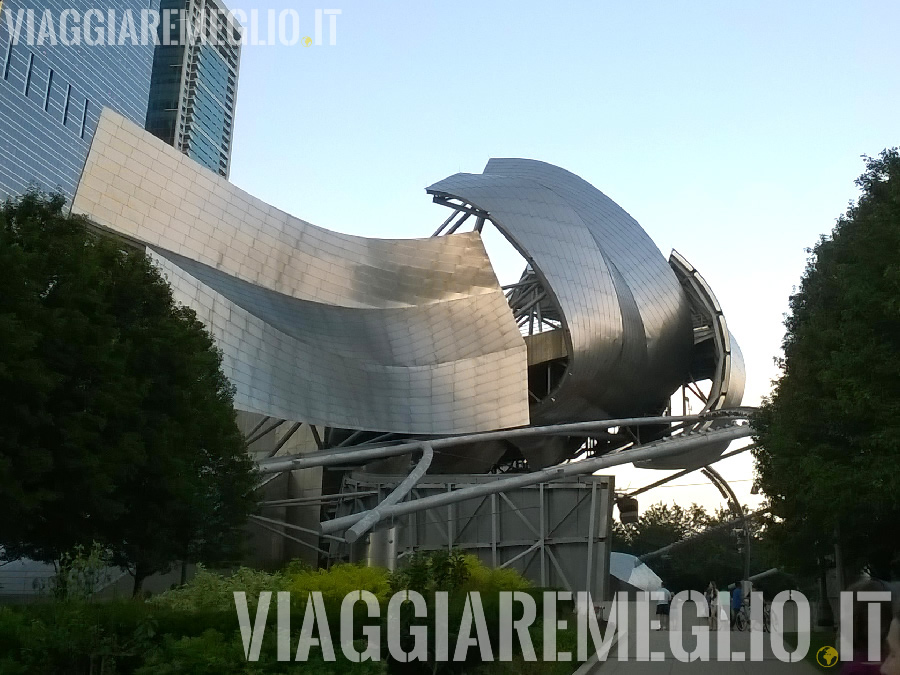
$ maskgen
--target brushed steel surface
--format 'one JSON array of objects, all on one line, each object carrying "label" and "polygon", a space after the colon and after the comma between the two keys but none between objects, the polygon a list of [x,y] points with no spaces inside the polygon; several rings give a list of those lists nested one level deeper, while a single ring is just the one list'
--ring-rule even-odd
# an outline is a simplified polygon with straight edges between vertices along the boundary
[{"label": "brushed steel surface", "polygon": [[[225,372],[236,387],[236,407],[275,418],[348,429],[439,436],[488,431],[513,427],[655,415],[665,410],[672,392],[689,379],[695,339],[693,311],[702,304],[717,351],[714,410],[738,405],[743,391],[743,360],[710,288],[688,263],[674,270],[637,222],[598,189],[563,169],[532,160],[492,159],[482,174],[457,174],[426,188],[434,196],[461,200],[495,225],[524,256],[546,295],[546,308],[560,328],[532,336],[534,362],[540,354],[567,367],[546,396],[529,406],[526,344],[489,261],[478,230],[416,240],[371,239],[332,232],[289,215],[245,193],[115,113],[103,111],[73,204],[73,211],[145,247],[172,283],[177,299],[197,312],[223,351]],[[529,448],[530,453],[558,455],[572,452],[566,441],[558,448]],[[691,289],[681,286],[680,273],[693,275]]]},{"label": "brushed steel surface", "polygon": [[560,309],[570,357],[567,371],[552,394],[532,405],[531,414],[533,424],[659,413],[688,373],[692,343],[691,315],[688,300],[670,266],[641,226],[611,199],[582,179],[558,167],[537,161],[520,159],[491,159],[482,174],[457,174],[426,188],[434,196],[458,199],[488,213],[490,219],[527,260]]},{"label": "brushed steel surface", "polygon": [[347,428],[422,434],[456,434],[529,424],[525,347],[477,232],[417,240],[370,239],[332,232],[288,215],[242,191],[108,109],[102,115],[73,204],[73,212],[86,215],[97,224],[147,246],[172,283],[177,299],[194,309],[211,330],[223,352],[225,373],[235,385],[237,408],[278,418]]},{"label": "brushed steel surface", "polygon": [[[678,251],[672,251],[669,262],[679,279],[689,299],[693,316],[695,357],[691,370],[692,380],[708,379],[710,383],[709,392],[701,414],[738,407],[742,402],[746,376],[743,356],[736,340],[729,330],[721,305],[704,277]],[[636,463],[637,467],[668,470],[701,467],[715,461],[727,450],[729,443],[725,442],[678,456],[654,459]],[[697,353],[712,354],[711,363],[697,363]],[[706,422],[698,427],[704,429],[717,428],[718,422]]]}]

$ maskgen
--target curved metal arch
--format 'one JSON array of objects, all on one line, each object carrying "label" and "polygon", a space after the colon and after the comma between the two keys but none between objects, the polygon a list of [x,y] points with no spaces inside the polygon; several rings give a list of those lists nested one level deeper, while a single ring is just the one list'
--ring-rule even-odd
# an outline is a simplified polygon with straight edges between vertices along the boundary
[{"label": "curved metal arch", "polygon": [[[690,387],[698,381],[710,379],[710,389],[700,413],[706,413],[735,407],[741,405],[745,384],[745,368],[742,354],[736,340],[730,332],[721,305],[704,277],[678,251],[672,250],[669,262],[690,301],[694,339],[690,370],[684,386]],[[727,443],[720,446],[709,446],[702,451],[697,451],[682,457],[663,458],[638,464],[639,468],[668,469],[698,468],[712,462],[728,449]],[[709,429],[715,427],[716,422],[705,422],[702,428]]]},{"label": "curved metal arch", "polygon": [[567,419],[600,419],[614,415],[660,412],[687,372],[691,342],[689,303],[671,268],[638,223],[596,188],[571,173],[545,163],[519,159],[491,159],[483,174],[457,174],[426,188],[429,193],[443,200],[456,199],[483,211],[527,261],[560,308],[569,356],[568,368],[554,394],[530,406],[533,423],[551,423]]},{"label": "curved metal arch", "polygon": [[727,502],[737,521],[739,521],[744,534],[744,568],[743,579],[748,579],[750,575],[750,548],[751,538],[744,509],[730,485],[719,472],[710,466],[702,468],[702,472],[720,492]]}]

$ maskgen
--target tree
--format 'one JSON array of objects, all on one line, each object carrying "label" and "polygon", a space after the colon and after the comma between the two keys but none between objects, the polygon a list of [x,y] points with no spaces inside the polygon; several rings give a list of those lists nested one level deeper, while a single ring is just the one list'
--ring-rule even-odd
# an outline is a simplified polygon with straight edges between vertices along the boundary
[{"label": "tree", "polygon": [[[710,581],[715,581],[721,589],[743,577],[744,559],[732,530],[741,527],[733,513],[726,509],[718,509],[710,515],[701,505],[693,504],[688,509],[677,505],[666,505],[660,502],[648,508],[640,517],[637,523],[625,525],[614,521],[612,550],[639,556],[658,550],[671,544],[685,540],[726,523],[730,523],[733,527],[706,535],[696,541],[674,549],[669,554],[651,559],[647,564],[659,575],[670,590],[704,590]],[[766,540],[767,528],[757,519],[749,519],[748,524],[751,537],[751,556],[752,572],[760,572],[773,567],[770,550]]]},{"label": "tree", "polygon": [[781,524],[783,540],[797,544],[785,554],[796,568],[812,572],[839,541],[848,574],[866,569],[883,578],[896,571],[900,546],[900,366],[900,154],[896,148],[866,159],[866,170],[856,182],[862,194],[838,220],[830,237],[823,237],[811,251],[799,290],[791,297],[779,377],[754,422],[759,447],[755,452],[759,482]]},{"label": "tree", "polygon": [[[732,581],[741,575],[742,566],[733,541],[724,532],[721,536],[713,535],[699,542],[675,549],[669,555],[653,558],[648,564],[662,579],[667,588],[674,591],[687,590],[704,590],[710,580]],[[688,509],[675,504],[669,506],[661,502],[647,508],[641,515],[637,523],[626,525],[614,523],[613,550],[639,556],[652,552],[674,543],[682,541],[702,532],[716,522],[715,516],[710,516],[703,507],[693,503]]]},{"label": "tree", "polygon": [[54,561],[78,545],[90,548],[95,540],[105,547],[112,563],[132,571],[137,593],[145,576],[167,569],[174,560],[214,563],[237,558],[242,540],[242,527],[253,504],[254,471],[233,414],[231,386],[221,371],[221,355],[192,310],[175,304],[168,284],[144,253],[109,238],[92,234],[85,219],[63,215],[64,198],[31,193],[0,207],[0,414],[0,540],[5,556]]},{"label": "tree", "polygon": [[626,525],[614,521],[614,546],[616,550],[638,556],[652,552],[705,530],[709,520],[709,516],[703,507],[693,503],[688,509],[675,504],[669,505],[660,502],[647,508],[640,516],[637,523]]}]

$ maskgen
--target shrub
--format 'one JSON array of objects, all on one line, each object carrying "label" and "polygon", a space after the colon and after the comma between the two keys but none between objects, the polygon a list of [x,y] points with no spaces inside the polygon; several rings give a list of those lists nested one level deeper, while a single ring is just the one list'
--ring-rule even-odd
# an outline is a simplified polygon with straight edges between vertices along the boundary
[{"label": "shrub", "polygon": [[469,577],[462,587],[463,591],[478,591],[484,594],[489,594],[507,591],[519,591],[526,590],[532,587],[531,582],[525,578],[514,568],[493,568],[486,566],[476,555],[466,554],[464,558]]},{"label": "shrub", "polygon": [[[246,661],[240,634],[236,633],[229,638],[217,631],[207,630],[201,636],[176,639],[168,635],[163,643],[149,655],[144,665],[136,671],[134,675],[255,675],[302,672],[308,675],[381,675],[387,672],[384,664],[368,662],[357,664],[350,663],[343,659],[340,649],[336,654],[338,660],[329,663],[323,659],[320,651],[315,649],[310,652],[310,658],[302,663],[277,661],[275,632],[271,630],[264,639],[258,662]],[[357,648],[362,649],[364,645],[358,644]]]},{"label": "shrub", "polygon": [[[142,675],[262,674],[300,672],[316,675],[380,675],[387,672],[411,673],[475,673],[479,667],[477,650],[471,649],[466,663],[349,663],[335,644],[337,662],[326,662],[315,648],[306,663],[277,662],[276,631],[269,625],[258,662],[246,662],[233,597],[234,591],[246,591],[253,617],[260,592],[291,591],[300,602],[291,607],[292,647],[296,649],[299,628],[303,622],[307,592],[321,591],[332,630],[340,625],[341,600],[355,590],[368,590],[378,598],[382,609],[380,621],[369,620],[361,603],[353,608],[357,636],[362,625],[382,624],[382,640],[386,640],[385,612],[389,593],[406,587],[423,593],[430,607],[427,618],[415,619],[408,604],[400,611],[404,637],[411,625],[429,625],[432,658],[434,653],[434,591],[450,591],[449,608],[450,641],[453,646],[468,591],[479,591],[492,644],[499,644],[499,591],[525,590],[536,599],[539,617],[542,613],[539,589],[535,589],[514,570],[490,569],[473,556],[454,551],[415,555],[405,569],[391,576],[383,569],[341,563],[328,570],[314,570],[295,564],[276,574],[241,568],[228,577],[200,568],[195,578],[184,587],[159,595],[147,602],[121,601],[97,603],[70,601],[0,609],[0,674],[21,675],[114,673]],[[538,672],[513,665],[502,672]],[[387,644],[382,642],[382,657],[388,659]],[[274,605],[270,606],[269,622],[274,620]],[[481,672],[495,672],[487,665]]]},{"label": "shrub", "polygon": [[390,598],[391,587],[387,570],[376,567],[366,567],[354,564],[337,564],[326,570],[304,570],[291,574],[287,579],[287,589],[304,599],[309,592],[316,591],[321,592],[326,603],[330,605],[338,604],[353,591],[364,590],[372,592],[382,605]]},{"label": "shrub", "polygon": [[391,585],[394,592],[401,590],[413,590],[427,596],[437,591],[453,593],[461,589],[462,585],[468,580],[470,568],[466,560],[467,556],[459,551],[417,552],[409,558],[404,568],[393,574],[391,578]]},{"label": "shrub", "polygon": [[130,672],[141,660],[151,646],[155,630],[146,608],[137,603],[111,603],[106,606],[72,602],[57,602],[52,604],[7,609],[0,612],[0,646],[4,655],[0,662],[0,673],[21,673],[25,674],[101,672],[105,673]]},{"label": "shrub", "polygon": [[343,598],[352,591],[365,590],[372,592],[382,602],[386,602],[390,594],[389,573],[381,568],[347,564],[337,564],[326,570],[315,570],[301,564],[292,563],[282,572],[269,573],[242,567],[228,577],[207,570],[199,565],[196,576],[186,585],[151,598],[149,602],[157,606],[180,611],[195,611],[204,610],[233,611],[235,606],[233,592],[246,592],[249,610],[254,613],[260,592],[291,591],[305,600],[306,594],[312,591],[321,591],[327,605],[339,605]]},{"label": "shrub", "polygon": [[57,600],[81,602],[87,602],[92,600],[95,592],[112,581],[112,571],[109,560],[109,553],[102,545],[95,541],[87,552],[82,545],[76,545],[72,551],[63,554],[58,561],[58,570],[55,576],[46,583],[41,590],[48,592]]},{"label": "shrub", "polygon": [[149,654],[144,665],[137,670],[135,675],[173,675],[177,673],[186,673],[218,675],[245,672],[249,673],[256,672],[253,664],[246,663],[240,642],[233,641],[228,642],[220,632],[211,629],[196,637],[183,637],[179,639],[169,635],[165,636],[163,643]]},{"label": "shrub", "polygon": [[394,592],[401,590],[415,590],[427,596],[437,591],[452,593],[477,591],[483,594],[491,594],[503,591],[516,591],[530,589],[533,585],[514,568],[490,568],[475,555],[457,551],[419,552],[410,557],[405,567],[391,576],[391,585]]},{"label": "shrub", "polygon": [[272,573],[241,567],[229,577],[209,571],[199,564],[196,574],[192,580],[182,587],[165,592],[150,599],[149,602],[155,605],[181,611],[213,610],[224,611],[233,611],[235,606],[233,592],[246,591],[248,606],[254,611],[260,592],[265,591],[275,592],[288,589],[289,581],[281,572]]}]

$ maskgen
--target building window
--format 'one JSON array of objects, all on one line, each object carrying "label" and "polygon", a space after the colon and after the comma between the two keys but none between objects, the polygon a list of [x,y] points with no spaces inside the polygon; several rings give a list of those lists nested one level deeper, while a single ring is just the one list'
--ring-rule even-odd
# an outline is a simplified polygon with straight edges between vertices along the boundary
[{"label": "building window", "polygon": [[83,111],[81,123],[80,136],[83,139],[85,136],[85,131],[87,119],[89,101],[86,97]]},{"label": "building window", "polygon": [[68,120],[68,115],[71,98],[71,92],[72,88],[70,83],[67,87],[64,105],[63,108],[62,123],[64,127]]},{"label": "building window", "polygon": [[8,80],[9,71],[12,53],[13,43],[11,39],[7,48],[6,55],[3,70],[3,79],[4,81]]},{"label": "building window", "polygon": [[27,99],[29,93],[34,62],[34,53],[30,53],[28,65],[24,81],[24,85],[23,92]]},{"label": "building window", "polygon": [[49,110],[50,99],[52,87],[54,72],[52,68],[48,72],[47,83],[44,102],[44,110],[45,112]]}]

